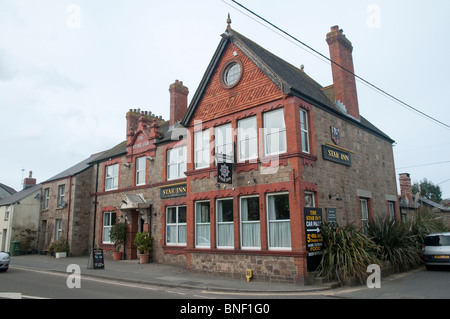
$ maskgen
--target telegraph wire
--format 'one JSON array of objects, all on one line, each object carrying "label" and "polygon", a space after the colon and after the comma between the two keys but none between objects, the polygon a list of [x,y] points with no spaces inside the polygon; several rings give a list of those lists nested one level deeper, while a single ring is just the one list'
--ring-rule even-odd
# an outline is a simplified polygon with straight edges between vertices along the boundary
[{"label": "telegraph wire", "polygon": [[[279,27],[272,23],[255,12],[246,7],[237,1],[231,0],[232,2],[264,22],[277,30],[296,42],[300,44],[316,54],[322,59],[324,59],[339,67],[345,71],[351,74],[356,78],[366,85],[404,107],[428,119],[445,128],[450,129],[450,125],[447,124],[425,113],[405,102],[396,97],[384,90],[368,81],[356,74],[343,67],[323,54],[316,50],[310,46]],[[235,8],[237,10],[242,13],[243,12]]]},{"label": "telegraph wire", "polygon": [[443,162],[439,162],[424,164],[416,165],[404,167],[400,167],[396,168],[396,170],[410,168],[420,167],[429,166],[437,165],[441,164],[450,163],[450,161],[441,161]]}]

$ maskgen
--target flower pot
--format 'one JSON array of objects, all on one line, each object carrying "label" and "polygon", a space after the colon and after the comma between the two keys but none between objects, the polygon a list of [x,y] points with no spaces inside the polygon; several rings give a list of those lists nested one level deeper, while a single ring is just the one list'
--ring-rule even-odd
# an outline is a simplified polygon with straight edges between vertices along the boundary
[{"label": "flower pot", "polygon": [[123,252],[119,252],[115,251],[113,253],[113,260],[115,261],[122,260]]},{"label": "flower pot", "polygon": [[150,255],[149,253],[145,254],[141,254],[139,255],[140,259],[140,264],[144,264],[149,263],[149,259]]}]

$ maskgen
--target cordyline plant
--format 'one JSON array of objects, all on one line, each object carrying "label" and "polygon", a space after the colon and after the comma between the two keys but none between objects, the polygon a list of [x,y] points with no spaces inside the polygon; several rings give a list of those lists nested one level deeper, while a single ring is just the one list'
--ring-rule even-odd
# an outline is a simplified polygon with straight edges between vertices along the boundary
[{"label": "cordyline plant", "polygon": [[336,280],[341,284],[345,284],[355,277],[361,284],[367,279],[367,267],[371,264],[380,264],[380,260],[376,257],[380,247],[366,235],[359,231],[357,227],[352,224],[342,227],[334,223],[324,223],[321,228],[324,246],[322,260],[317,270],[319,276],[328,278],[332,280]]},{"label": "cordyline plant", "polygon": [[395,219],[384,216],[385,217],[380,217],[370,223],[369,225],[367,234],[371,237],[373,241],[381,247],[378,253],[378,256],[382,261],[389,262],[390,266],[394,268],[395,271],[404,271],[418,266],[421,262],[420,256],[421,251],[417,244],[417,238],[410,230],[407,224],[403,224]]}]

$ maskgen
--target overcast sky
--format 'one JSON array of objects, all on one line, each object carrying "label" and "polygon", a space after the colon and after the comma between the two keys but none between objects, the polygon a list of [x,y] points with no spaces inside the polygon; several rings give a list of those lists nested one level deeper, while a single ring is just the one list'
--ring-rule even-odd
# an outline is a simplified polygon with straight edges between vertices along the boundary
[{"label": "overcast sky", "polygon": [[[231,14],[233,28],[275,54],[296,66],[303,64],[308,75],[324,86],[332,84],[330,65],[306,49],[285,39],[270,29],[234,8],[235,4],[228,0],[155,1],[145,0],[0,0],[0,146],[0,182],[20,191],[22,179],[31,169],[38,182],[42,182],[95,153],[110,148],[126,139],[125,114],[131,107],[150,111],[169,119],[169,85],[179,78],[189,88],[191,100],[226,27],[227,12]],[[448,90],[450,69],[448,31],[450,27],[450,0],[414,1],[382,1],[344,0],[298,1],[240,0],[240,2],[325,55],[330,56],[325,38],[332,25],[339,25],[354,47],[353,55],[356,74],[414,107],[445,123],[450,125]],[[361,114],[397,142],[394,148],[397,180],[399,173],[409,172],[413,182],[427,178],[442,188],[444,198],[450,197],[450,130],[414,113],[358,81],[357,86]]]}]

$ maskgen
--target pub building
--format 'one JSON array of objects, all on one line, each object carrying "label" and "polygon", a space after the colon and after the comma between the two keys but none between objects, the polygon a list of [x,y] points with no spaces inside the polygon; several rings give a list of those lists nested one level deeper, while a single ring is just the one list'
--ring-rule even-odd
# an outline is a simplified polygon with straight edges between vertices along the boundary
[{"label": "pub building", "polygon": [[352,58],[352,45],[337,25],[325,36],[329,46],[331,59],[342,67],[332,63],[333,84],[323,87],[306,74],[303,67],[298,68],[276,56],[231,28],[230,21],[188,107],[188,88],[178,80],[170,86],[170,119],[166,121],[151,113],[133,109],[127,113],[126,140],[105,153],[93,163],[97,168],[96,211],[95,244],[107,252],[114,250],[109,238],[109,230],[114,223],[122,221],[128,224],[125,259],[135,259],[139,255],[133,244],[134,235],[140,231],[150,232],[153,239],[152,262],[181,265],[192,271],[245,279],[246,269],[252,269],[254,280],[306,283],[309,273],[315,269],[322,247],[319,225],[323,219],[343,225],[354,223],[364,230],[370,220],[377,216],[390,215],[399,218],[399,211],[392,145],[394,141],[359,114],[359,110]]}]

